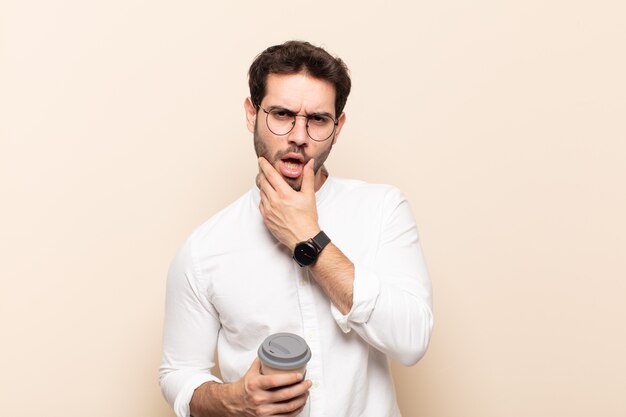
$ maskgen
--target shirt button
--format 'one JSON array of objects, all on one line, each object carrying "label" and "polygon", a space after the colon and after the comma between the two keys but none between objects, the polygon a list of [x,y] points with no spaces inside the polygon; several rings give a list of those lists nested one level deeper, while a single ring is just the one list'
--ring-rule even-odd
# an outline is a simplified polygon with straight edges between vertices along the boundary
[{"label": "shirt button", "polygon": [[299,282],[300,286],[306,286],[308,283],[306,279],[300,279]]},{"label": "shirt button", "polygon": [[317,388],[316,389],[320,387],[321,386],[321,382],[319,380],[315,380],[313,383],[313,388]]}]

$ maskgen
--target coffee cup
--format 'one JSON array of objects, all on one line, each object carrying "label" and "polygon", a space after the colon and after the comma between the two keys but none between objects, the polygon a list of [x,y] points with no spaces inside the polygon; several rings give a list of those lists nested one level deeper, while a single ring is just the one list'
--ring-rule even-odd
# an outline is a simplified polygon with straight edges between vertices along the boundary
[{"label": "coffee cup", "polygon": [[298,373],[305,374],[307,364],[311,357],[311,352],[309,347],[304,339],[296,334],[283,332],[270,335],[263,342],[258,349],[258,353],[261,363],[261,374],[268,375],[282,373]]}]

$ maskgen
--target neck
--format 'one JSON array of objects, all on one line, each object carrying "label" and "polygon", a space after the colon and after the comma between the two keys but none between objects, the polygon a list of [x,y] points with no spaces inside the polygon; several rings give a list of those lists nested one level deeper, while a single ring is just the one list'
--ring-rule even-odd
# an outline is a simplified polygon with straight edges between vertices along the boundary
[{"label": "neck", "polygon": [[322,186],[325,182],[329,175],[329,174],[325,166],[323,165],[318,171],[315,178],[315,191],[317,192]]}]

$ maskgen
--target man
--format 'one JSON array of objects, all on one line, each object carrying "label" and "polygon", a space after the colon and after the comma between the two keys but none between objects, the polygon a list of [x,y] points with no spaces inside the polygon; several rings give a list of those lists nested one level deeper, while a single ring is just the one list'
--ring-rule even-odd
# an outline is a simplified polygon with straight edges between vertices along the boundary
[{"label": "man", "polygon": [[[244,103],[248,129],[252,132],[259,166],[255,187],[194,231],[181,248],[170,268],[167,287],[163,358],[159,379],[164,394],[178,416],[265,416],[400,417],[388,364],[389,356],[408,366],[417,362],[426,351],[432,327],[431,288],[421,253],[416,226],[406,201],[397,188],[332,177],[323,166],[347,119],[343,111],[351,86],[345,63],[307,42],[290,42],[268,48],[255,59],[249,71],[250,96]],[[305,338],[313,354],[305,375],[296,374],[262,375],[256,351],[268,334],[290,331]],[[223,382],[211,373],[217,351]]]}]

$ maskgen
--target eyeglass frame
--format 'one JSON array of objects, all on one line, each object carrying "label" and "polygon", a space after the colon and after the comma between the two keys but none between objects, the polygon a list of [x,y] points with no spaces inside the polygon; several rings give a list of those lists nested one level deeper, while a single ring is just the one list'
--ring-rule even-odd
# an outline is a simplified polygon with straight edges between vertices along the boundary
[{"label": "eyeglass frame", "polygon": [[[309,122],[312,117],[321,115],[318,113],[308,114],[310,115],[293,113],[292,115],[293,119],[292,126],[286,133],[280,134],[276,133],[270,128],[269,123],[269,115],[271,111],[276,109],[267,110],[259,104],[257,104],[256,107],[261,109],[266,115],[266,125],[269,130],[275,135],[279,136],[283,136],[287,135],[292,132],[295,127],[296,123],[296,117],[304,117],[306,121],[305,129],[309,138],[316,142],[322,142],[326,141],[332,137],[335,133],[337,127],[339,123],[339,119],[334,118],[329,115],[325,114],[322,115],[330,118],[333,122],[333,130],[327,138],[320,140],[316,139],[312,137],[309,131]],[[288,113],[292,113],[290,110],[280,107],[278,107]]]}]

